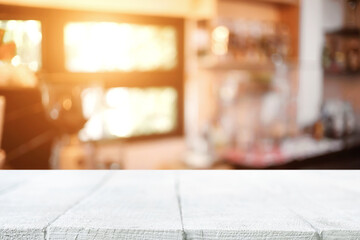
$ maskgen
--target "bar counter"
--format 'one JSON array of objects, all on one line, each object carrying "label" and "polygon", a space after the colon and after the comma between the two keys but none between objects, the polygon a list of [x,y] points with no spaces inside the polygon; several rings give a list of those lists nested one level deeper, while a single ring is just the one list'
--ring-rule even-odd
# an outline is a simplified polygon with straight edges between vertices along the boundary
[{"label": "bar counter", "polygon": [[15,171],[0,171],[0,239],[360,239],[360,171]]}]

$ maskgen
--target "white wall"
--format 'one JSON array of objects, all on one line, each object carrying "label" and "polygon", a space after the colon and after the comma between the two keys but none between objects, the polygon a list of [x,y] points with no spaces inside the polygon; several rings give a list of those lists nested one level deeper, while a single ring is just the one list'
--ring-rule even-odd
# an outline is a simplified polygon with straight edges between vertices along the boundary
[{"label": "white wall", "polygon": [[322,24],[322,0],[303,0],[301,5],[300,20],[300,78],[299,85],[298,108],[298,123],[302,126],[309,124],[317,119],[322,97],[322,82],[321,59],[321,52],[323,39]]},{"label": "white wall", "polygon": [[300,19],[300,79],[299,86],[298,109],[298,122],[300,126],[304,126],[313,122],[319,117],[319,111],[322,103],[323,83],[323,76],[321,62],[324,39],[325,32],[340,28],[343,24],[343,0],[302,0]]},{"label": "white wall", "polygon": [[322,24],[324,32],[328,31],[332,31],[338,29],[342,27],[344,23],[344,0],[322,0],[323,2],[323,19]]}]

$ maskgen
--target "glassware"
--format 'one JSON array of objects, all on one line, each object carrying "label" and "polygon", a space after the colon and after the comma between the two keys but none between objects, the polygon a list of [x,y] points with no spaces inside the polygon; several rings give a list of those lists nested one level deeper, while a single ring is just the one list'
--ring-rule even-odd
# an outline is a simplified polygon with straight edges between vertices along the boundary
[{"label": "glassware", "polygon": [[78,85],[74,85],[67,83],[56,83],[49,82],[42,85],[42,99],[43,105],[46,110],[48,119],[53,123],[62,134],[75,134],[82,128],[86,121],[83,112],[81,98],[81,92],[84,90],[85,86]]},{"label": "glassware", "polygon": [[344,74],[349,75],[357,73],[360,73],[360,26],[357,17],[359,14],[358,8],[359,0],[348,0],[345,6],[346,12],[346,22],[345,27],[341,29],[336,31],[330,32],[326,34],[326,39],[325,46],[323,52],[323,67],[326,73],[330,74]]},{"label": "glassware", "polygon": [[[94,109],[84,109],[83,104],[84,93],[91,88],[101,88],[101,86],[92,82],[75,83],[66,79],[66,75],[60,74],[54,74],[43,77],[48,81],[44,81],[41,86],[42,99],[42,103],[48,118],[51,123],[52,121],[58,132],[58,138],[55,140],[50,161],[52,168],[90,168],[93,164],[91,143],[81,143],[78,137],[79,132],[95,110],[98,105],[96,104],[93,105]],[[67,161],[72,163],[63,165],[62,161],[66,158],[71,158]],[[102,96],[96,96],[95,102],[101,102]]]}]

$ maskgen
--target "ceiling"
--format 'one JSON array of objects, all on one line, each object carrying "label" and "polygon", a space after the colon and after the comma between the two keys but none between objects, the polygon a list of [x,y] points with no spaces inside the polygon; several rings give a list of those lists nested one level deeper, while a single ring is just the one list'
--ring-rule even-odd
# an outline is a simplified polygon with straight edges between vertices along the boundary
[{"label": "ceiling", "polygon": [[216,0],[130,0],[58,0],[0,0],[0,4],[19,5],[26,6],[43,7],[73,9],[94,10],[124,12],[128,13],[152,15],[167,16],[189,17],[193,16],[208,17],[214,15],[216,7]]}]

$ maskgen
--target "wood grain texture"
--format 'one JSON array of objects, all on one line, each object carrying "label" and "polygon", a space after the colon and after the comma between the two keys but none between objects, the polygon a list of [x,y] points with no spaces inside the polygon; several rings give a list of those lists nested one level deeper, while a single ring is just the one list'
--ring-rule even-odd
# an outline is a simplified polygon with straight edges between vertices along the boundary
[{"label": "wood grain texture", "polygon": [[181,171],[177,172],[169,171],[44,171],[0,172],[0,239],[152,239],[281,239],[360,239],[360,171]]},{"label": "wood grain texture", "polygon": [[[45,239],[46,235],[46,227],[53,221],[92,191],[99,184],[106,174],[105,172],[54,171],[32,171],[25,174],[30,175],[25,183],[17,187],[13,190],[6,192],[0,196],[0,239]],[[21,173],[13,172],[14,176],[21,178]],[[0,173],[0,178],[4,175]]]},{"label": "wood grain texture", "polygon": [[261,173],[253,172],[244,172],[219,171],[215,172],[186,172],[181,174],[180,181],[180,192],[183,221],[187,239],[319,239],[318,235],[311,225],[281,204],[265,191],[263,191],[253,182],[259,182],[262,184],[271,186],[271,182],[263,180]]},{"label": "wood grain texture", "polygon": [[322,171],[315,171],[293,172],[280,172],[275,176],[267,175],[278,187],[277,189],[268,189],[268,192],[299,216],[312,225],[317,231],[321,239],[360,239],[360,184],[360,172]]},{"label": "wood grain texture", "polygon": [[182,229],[179,208],[176,196],[174,175],[172,172],[158,171],[121,171],[115,173],[110,180],[100,189],[94,194],[83,201],[58,219],[49,228],[49,233],[50,239],[161,239],[182,239]]}]

